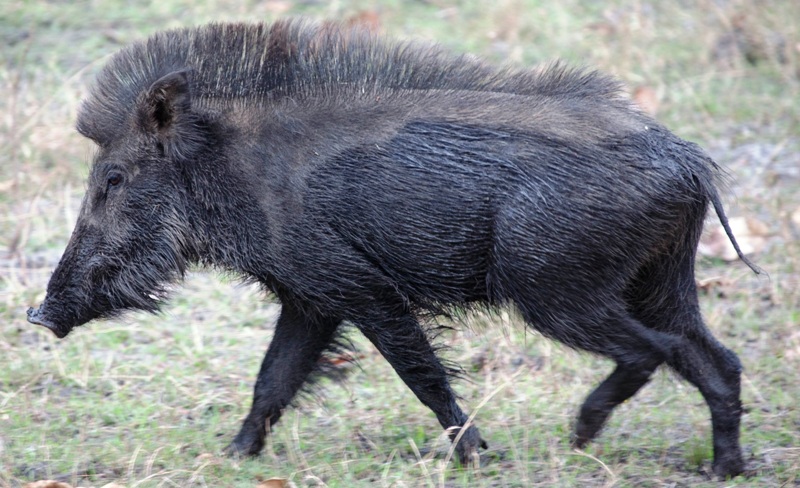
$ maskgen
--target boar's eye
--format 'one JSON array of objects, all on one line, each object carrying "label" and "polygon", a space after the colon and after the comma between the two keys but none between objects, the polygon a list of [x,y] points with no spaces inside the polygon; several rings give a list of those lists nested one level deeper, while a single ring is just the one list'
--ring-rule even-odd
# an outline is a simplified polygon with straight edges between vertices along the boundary
[{"label": "boar's eye", "polygon": [[120,173],[112,172],[107,177],[107,186],[109,190],[114,187],[119,186],[123,181],[123,177]]}]

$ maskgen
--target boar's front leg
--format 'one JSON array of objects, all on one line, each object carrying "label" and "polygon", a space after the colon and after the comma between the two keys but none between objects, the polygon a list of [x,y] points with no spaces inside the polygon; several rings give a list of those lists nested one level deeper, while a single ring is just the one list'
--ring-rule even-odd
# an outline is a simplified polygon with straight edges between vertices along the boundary
[{"label": "boar's front leg", "polygon": [[[446,429],[457,427],[450,432],[450,440],[455,440],[468,418],[456,402],[456,397],[449,384],[448,371],[439,360],[425,333],[416,319],[410,313],[399,317],[376,317],[368,321],[354,323],[369,340],[370,340],[422,403],[433,411],[442,427]],[[475,426],[469,426],[462,436],[456,448],[456,452],[462,464],[469,464],[477,452],[478,447],[488,447]]]},{"label": "boar's front leg", "polygon": [[255,384],[252,408],[235,439],[224,451],[229,455],[257,455],[263,447],[268,427],[276,423],[287,406],[315,368],[323,352],[332,342],[340,321],[314,316],[310,313],[302,310],[302,305],[289,301],[283,301],[281,313],[276,325],[274,335],[263,361]]}]

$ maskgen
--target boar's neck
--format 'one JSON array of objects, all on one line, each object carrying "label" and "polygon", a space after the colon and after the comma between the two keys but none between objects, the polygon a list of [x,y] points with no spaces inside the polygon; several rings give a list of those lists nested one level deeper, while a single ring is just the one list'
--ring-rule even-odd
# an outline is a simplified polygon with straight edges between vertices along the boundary
[{"label": "boar's neck", "polygon": [[[253,159],[252,144],[246,144],[243,132],[219,113],[207,113],[205,117],[207,140],[203,150],[193,155],[191,159],[179,163],[181,177],[186,197],[186,215],[189,226],[189,234],[184,251],[185,257],[190,263],[251,275],[259,272],[254,262],[265,262],[264,250],[269,250],[270,223],[260,206],[257,195],[266,175]],[[256,249],[260,249],[258,260],[253,259]]]}]

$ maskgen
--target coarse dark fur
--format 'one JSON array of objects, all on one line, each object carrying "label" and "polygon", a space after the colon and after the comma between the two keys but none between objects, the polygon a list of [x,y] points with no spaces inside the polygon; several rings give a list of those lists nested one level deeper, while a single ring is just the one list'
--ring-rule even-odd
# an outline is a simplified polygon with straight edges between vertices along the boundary
[{"label": "coarse dark fur", "polygon": [[[745,467],[739,444],[741,366],[735,354],[716,341],[702,323],[694,278],[695,253],[709,202],[734,243],[715,186],[720,169],[698,146],[680,139],[631,105],[616,81],[601,74],[554,65],[536,70],[500,70],[468,56],[455,57],[434,46],[386,42],[364,31],[287,20],[269,25],[219,24],[160,33],[113,56],[80,111],[77,129],[100,145],[74,234],[49,284],[44,303],[28,317],[64,338],[73,327],[129,309],[156,311],[166,295],[164,285],[180,280],[191,263],[212,266],[255,280],[281,300],[282,312],[256,381],[253,406],[228,452],[258,454],[268,430],[314,371],[322,354],[338,346],[341,323],[353,324],[376,346],[420,400],[434,412],[443,427],[464,427],[466,420],[419,317],[463,308],[516,306],[530,327],[569,346],[613,358],[618,368],[587,398],[579,414],[573,442],[580,447],[595,437],[615,406],[637,393],[658,366],[665,363],[701,390],[712,412],[715,471],[722,476],[741,474]],[[484,444],[475,426],[467,426],[456,448],[464,462]]]}]

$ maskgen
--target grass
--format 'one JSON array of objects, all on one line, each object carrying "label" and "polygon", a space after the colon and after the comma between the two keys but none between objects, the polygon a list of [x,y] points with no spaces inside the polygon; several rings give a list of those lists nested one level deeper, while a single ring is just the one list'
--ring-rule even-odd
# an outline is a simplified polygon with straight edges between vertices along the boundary
[{"label": "grass", "polygon": [[[0,14],[0,179],[0,446],[0,486],[16,487],[37,479],[58,479],[79,486],[253,486],[270,477],[284,478],[299,486],[718,486],[709,473],[712,454],[707,408],[697,391],[668,372],[659,372],[646,388],[616,411],[603,434],[584,452],[572,451],[568,443],[573,417],[585,395],[613,368],[608,361],[576,353],[527,331],[513,315],[472,316],[443,339],[451,347],[447,355],[470,372],[469,380],[457,384],[464,408],[473,413],[490,446],[474,471],[444,463],[449,448],[438,425],[367,342],[354,337],[363,356],[343,384],[329,383],[283,416],[260,458],[239,461],[219,456],[249,407],[252,384],[279,308],[252,288],[199,270],[191,275],[162,316],[130,315],[124,320],[87,325],[62,342],[25,321],[25,308],[41,301],[49,274],[64,248],[76,217],[92,147],[72,130],[78,103],[106,57],[124,44],[160,29],[217,20],[269,20],[286,13],[347,19],[368,11],[378,16],[382,30],[394,36],[429,39],[500,62],[528,65],[557,58],[614,72],[632,88],[650,87],[659,100],[658,118],[682,136],[700,142],[734,177],[728,215],[756,217],[769,227],[768,247],[753,258],[771,274],[769,279],[756,278],[741,265],[701,259],[697,278],[721,278],[703,294],[702,305],[709,327],[745,363],[743,443],[754,476],[727,481],[723,486],[788,486],[800,483],[800,281],[800,227],[789,217],[800,208],[800,64],[800,3],[771,0],[752,6],[745,1],[669,3],[501,0],[490,5],[472,0],[314,2],[219,0],[201,5],[183,0],[164,0],[137,4],[111,0],[74,2],[6,2]],[[747,35],[768,47],[755,65],[738,54],[711,59],[725,33],[744,21]],[[788,59],[783,64],[771,43],[782,36]]]}]

